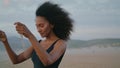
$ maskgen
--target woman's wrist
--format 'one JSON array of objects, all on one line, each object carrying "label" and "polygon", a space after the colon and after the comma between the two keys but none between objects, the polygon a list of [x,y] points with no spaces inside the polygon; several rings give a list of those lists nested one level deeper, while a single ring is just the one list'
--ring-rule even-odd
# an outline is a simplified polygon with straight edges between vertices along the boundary
[{"label": "woman's wrist", "polygon": [[4,41],[2,41],[5,46],[8,44],[8,40],[7,39]]}]

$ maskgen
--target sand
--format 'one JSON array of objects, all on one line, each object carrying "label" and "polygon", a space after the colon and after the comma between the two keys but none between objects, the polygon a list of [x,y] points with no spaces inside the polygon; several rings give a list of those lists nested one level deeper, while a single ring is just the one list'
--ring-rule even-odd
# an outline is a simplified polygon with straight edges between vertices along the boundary
[{"label": "sand", "polygon": [[[108,50],[106,49],[99,50],[101,49],[93,50],[94,49],[87,50],[83,48],[84,49],[68,49],[67,52],[66,52],[64,57],[59,67],[60,68],[120,68],[120,52],[119,54],[120,50],[119,52],[120,48],[117,52],[115,48],[114,50],[109,48]],[[31,59],[28,60],[22,63],[15,65],[13,65],[10,61],[10,59],[8,62],[8,60],[0,62],[0,68],[33,68],[33,65]]]}]

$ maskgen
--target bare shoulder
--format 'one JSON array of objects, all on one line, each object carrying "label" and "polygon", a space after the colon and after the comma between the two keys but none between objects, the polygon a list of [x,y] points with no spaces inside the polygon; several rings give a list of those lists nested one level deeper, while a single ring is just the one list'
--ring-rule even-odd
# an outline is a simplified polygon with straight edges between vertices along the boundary
[{"label": "bare shoulder", "polygon": [[53,58],[54,59],[56,60],[57,59],[66,51],[66,47],[67,47],[66,41],[59,39],[61,40],[58,40],[56,44],[55,44],[53,49],[50,53],[50,54]]},{"label": "bare shoulder", "polygon": [[61,39],[60,40],[59,39],[55,45],[55,48],[59,48],[66,49],[67,46],[66,41],[65,41]]}]

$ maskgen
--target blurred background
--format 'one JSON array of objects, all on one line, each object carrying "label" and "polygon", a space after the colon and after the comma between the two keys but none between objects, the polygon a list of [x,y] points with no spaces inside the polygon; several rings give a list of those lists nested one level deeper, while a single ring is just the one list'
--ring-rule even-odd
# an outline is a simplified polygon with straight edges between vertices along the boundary
[{"label": "blurred background", "polygon": [[[59,4],[62,8],[70,13],[70,17],[74,20],[74,30],[71,35],[71,40],[68,41],[68,47],[65,56],[62,61],[59,68],[120,68],[120,30],[119,32],[120,26],[120,1],[118,0],[0,0],[0,30],[1,30],[5,31],[9,40],[9,44],[10,43],[13,50],[18,54],[22,52],[30,46],[30,44],[28,40],[26,38],[22,39],[21,39],[20,35],[16,32],[15,28],[14,23],[19,21],[20,22],[24,23],[31,31],[36,37],[38,40],[41,39],[42,39],[37,32],[35,25],[35,12],[38,6],[47,1],[50,1],[54,3]],[[0,41],[0,68],[24,68],[26,67],[33,68],[33,63],[32,65],[31,59],[20,64],[14,65],[11,62],[8,56],[2,43]],[[25,46],[21,46],[23,45],[24,42]]]}]

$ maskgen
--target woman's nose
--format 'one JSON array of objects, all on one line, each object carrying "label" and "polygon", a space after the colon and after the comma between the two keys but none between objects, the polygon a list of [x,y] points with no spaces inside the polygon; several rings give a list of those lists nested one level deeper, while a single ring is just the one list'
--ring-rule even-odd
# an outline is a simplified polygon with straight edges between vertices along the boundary
[{"label": "woman's nose", "polygon": [[39,28],[38,31],[39,32],[41,32],[43,30]]}]

